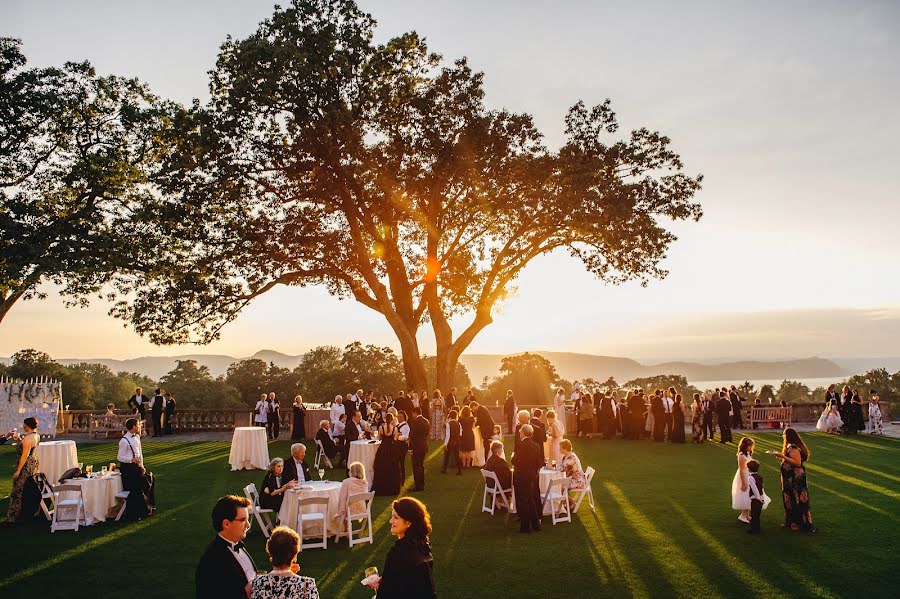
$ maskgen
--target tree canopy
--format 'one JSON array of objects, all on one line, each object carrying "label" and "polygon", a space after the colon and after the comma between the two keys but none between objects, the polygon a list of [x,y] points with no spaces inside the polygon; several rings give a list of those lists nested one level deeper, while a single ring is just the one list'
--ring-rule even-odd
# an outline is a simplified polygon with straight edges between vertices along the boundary
[{"label": "tree canopy", "polygon": [[[295,0],[286,8],[279,8],[248,37],[224,41],[210,80],[211,100],[176,119],[163,166],[153,180],[159,191],[148,233],[163,238],[148,276],[119,288],[124,297],[115,312],[156,343],[209,342],[254,299],[276,286],[324,285],[335,296],[353,299],[382,315],[398,339],[407,386],[419,390],[428,382],[416,335],[421,325],[430,322],[436,345],[436,384],[443,389],[452,386],[459,356],[492,320],[494,308],[510,293],[517,277],[533,258],[558,250],[568,252],[600,279],[611,283],[665,276],[661,263],[675,237],[663,221],[700,218],[701,210],[692,200],[703,178],[688,175],[666,136],[642,127],[622,136],[609,100],[592,107],[577,101],[565,116],[566,141],[558,151],[546,148],[529,115],[486,105],[483,75],[472,70],[464,57],[448,63],[430,51],[422,37],[412,31],[378,44],[373,41],[375,20],[349,0]],[[454,315],[465,323],[459,335],[449,325]],[[130,297],[135,288],[150,291]]]}]

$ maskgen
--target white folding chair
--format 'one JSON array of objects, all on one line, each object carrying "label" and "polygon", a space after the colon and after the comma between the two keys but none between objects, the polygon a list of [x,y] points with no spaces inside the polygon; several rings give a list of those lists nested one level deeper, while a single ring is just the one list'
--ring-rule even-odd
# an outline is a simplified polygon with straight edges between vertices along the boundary
[{"label": "white folding chair", "polygon": [[275,513],[272,509],[261,508],[259,504],[259,494],[254,483],[251,483],[244,488],[245,496],[251,501],[251,505],[247,511],[255,517],[265,537],[269,538],[271,530],[274,526],[269,514]]},{"label": "white folding chair", "polygon": [[119,509],[115,518],[115,521],[119,521],[123,515],[126,509],[127,505],[127,499],[130,494],[130,491],[124,490],[119,492],[115,495],[117,502],[121,501],[121,505]]},{"label": "white folding chair", "polygon": [[[298,510],[296,530],[300,538],[300,552],[304,549],[317,548],[327,549],[328,498],[322,497],[307,497],[298,500]],[[320,522],[322,527],[321,540],[316,542],[304,543],[304,527],[311,524]],[[308,506],[321,508],[318,510],[304,512],[303,508]]]},{"label": "white folding chair", "polygon": [[328,468],[333,468],[332,463],[328,457],[325,452],[324,447],[320,440],[317,438],[315,441],[317,449],[314,465],[317,470],[319,469],[321,460],[324,459],[324,461],[327,465]]},{"label": "white folding chair", "polygon": [[[79,525],[83,523],[86,525],[85,516],[85,509],[83,497],[82,486],[75,484],[59,484],[54,489],[54,496],[55,508],[53,511],[51,523],[51,533],[57,530],[73,530],[78,531]],[[74,510],[74,519],[61,519],[61,513],[65,510]],[[63,499],[62,495],[74,495],[74,497]]]},{"label": "white folding chair", "polygon": [[[483,469],[480,470],[485,482],[482,505],[482,512],[487,512],[494,515],[497,504],[497,497],[500,496],[500,505],[510,512],[510,508],[512,493],[512,489],[502,489],[496,473]],[[488,496],[491,495],[490,506],[486,505]],[[489,481],[493,481],[493,487],[489,486]],[[506,496],[509,492],[509,497]]]},{"label": "white folding chair", "polygon": [[552,480],[545,495],[542,505],[542,511],[549,501],[551,510],[552,522],[554,525],[558,522],[571,522],[571,516],[570,501],[568,491],[570,480],[569,476]]},{"label": "white folding chair", "polygon": [[40,507],[48,521],[52,521],[52,517],[55,507],[55,497],[53,488],[46,476],[42,473],[38,473],[35,477],[35,480],[41,493]]},{"label": "white folding chair", "polygon": [[[347,534],[349,547],[362,543],[374,543],[373,538],[371,509],[371,505],[375,495],[374,492],[368,492],[351,495],[348,497],[346,511],[347,509]],[[352,513],[351,506],[357,503],[362,503],[364,507],[362,511]],[[361,523],[358,529],[353,528],[354,521]],[[368,534],[364,536],[364,533],[368,527]],[[359,535],[354,539],[354,534]]]},{"label": "white folding chair", "polygon": [[592,479],[595,473],[594,467],[588,467],[585,472],[587,483],[586,489],[575,489],[570,491],[577,497],[573,510],[572,508],[573,513],[577,513],[582,502],[587,494],[589,497],[589,504],[592,511],[595,509],[594,500],[591,485]]}]

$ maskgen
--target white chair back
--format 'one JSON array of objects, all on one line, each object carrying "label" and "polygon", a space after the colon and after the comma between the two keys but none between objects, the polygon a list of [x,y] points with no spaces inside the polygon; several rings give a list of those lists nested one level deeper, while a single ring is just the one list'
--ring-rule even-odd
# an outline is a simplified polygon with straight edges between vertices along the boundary
[{"label": "white chair back", "polygon": [[[348,545],[351,547],[356,544],[365,543],[374,543],[372,527],[371,505],[375,496],[374,492],[367,492],[348,496],[346,509],[347,513],[347,527]],[[355,504],[362,504],[363,508],[354,512],[351,508]],[[359,522],[361,526],[357,529],[353,528],[354,521]],[[357,535],[356,539],[353,535]]]},{"label": "white chair back", "polygon": [[[300,537],[300,552],[304,549],[317,548],[327,549],[328,523],[328,498],[324,497],[308,497],[298,499],[297,527],[296,528],[297,532]],[[321,541],[304,543],[305,535],[305,526],[313,523],[321,523],[322,528],[321,537]],[[313,508],[308,511],[304,511],[305,508]]]},{"label": "white chair back", "polygon": [[[51,526],[51,533],[57,530],[73,530],[78,531],[80,524],[85,523],[85,512],[82,487],[76,484],[59,484],[54,489],[54,498],[55,508],[52,515]],[[63,511],[74,512],[74,518],[61,519],[61,515]],[[69,496],[64,499],[64,495]]]},{"label": "white chair back", "polygon": [[[487,512],[494,516],[498,501],[498,495],[500,498],[499,502],[509,513],[510,509],[511,499],[507,497],[507,493],[511,493],[511,489],[502,489],[499,479],[495,473],[488,470],[482,469],[480,470],[485,482],[482,505],[482,512]],[[490,496],[490,502],[488,505],[488,496]],[[493,485],[489,484],[492,481]]]},{"label": "white chair back", "polygon": [[315,441],[317,448],[316,456],[315,460],[314,465],[317,470],[320,468],[320,464],[323,460],[329,469],[334,467],[332,463],[326,454],[322,443],[317,437]]},{"label": "white chair back", "polygon": [[37,484],[41,494],[40,507],[48,521],[52,522],[52,515],[55,508],[55,494],[51,483],[43,473],[38,473],[35,477],[35,481]]},{"label": "white chair back", "polygon": [[251,505],[247,511],[255,518],[259,525],[265,538],[269,538],[273,524],[269,516],[274,510],[261,508],[259,504],[259,494],[254,483],[250,483],[244,489],[245,496],[251,501]]},{"label": "white chair back", "polygon": [[594,501],[591,484],[595,471],[593,467],[588,467],[585,473],[587,484],[585,489],[575,489],[571,491],[577,496],[573,510],[572,508],[573,513],[577,513],[583,500],[587,495],[589,498],[589,504],[592,511],[595,509]]},{"label": "white chair back", "polygon": [[571,522],[571,511],[568,491],[571,480],[568,476],[551,480],[549,485],[542,505],[550,504],[552,522],[554,525],[558,522]]}]

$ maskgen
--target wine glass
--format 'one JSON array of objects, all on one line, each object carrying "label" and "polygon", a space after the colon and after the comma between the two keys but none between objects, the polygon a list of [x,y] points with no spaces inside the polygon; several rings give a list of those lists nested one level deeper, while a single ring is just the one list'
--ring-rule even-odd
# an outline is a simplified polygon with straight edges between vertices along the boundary
[{"label": "wine glass", "polygon": [[101,476],[106,476],[108,472],[108,468],[105,464],[101,469]]},{"label": "wine glass", "polygon": [[93,469],[93,465],[87,465],[85,471],[89,478],[92,478]]},{"label": "wine glass", "polygon": [[321,467],[318,469],[318,473],[320,480],[321,481],[322,481],[324,476],[325,470],[325,469]]}]

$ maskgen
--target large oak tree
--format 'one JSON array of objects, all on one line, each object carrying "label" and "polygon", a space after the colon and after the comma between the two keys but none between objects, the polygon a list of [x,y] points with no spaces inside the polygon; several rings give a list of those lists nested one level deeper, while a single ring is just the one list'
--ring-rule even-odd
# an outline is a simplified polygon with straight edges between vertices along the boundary
[{"label": "large oak tree", "polygon": [[[692,201],[702,177],[687,175],[665,136],[642,128],[621,136],[609,100],[591,109],[579,102],[565,114],[566,141],[557,151],[546,148],[529,115],[486,106],[482,74],[473,71],[464,58],[448,63],[429,51],[422,37],[410,32],[380,44],[373,43],[374,20],[349,0],[296,0],[286,9],[279,8],[248,38],[224,42],[210,80],[211,100],[182,120],[170,155],[157,181],[162,194],[154,222],[171,241],[162,246],[154,276],[136,283],[152,291],[120,304],[116,312],[157,343],[208,342],[254,298],[277,286],[325,285],[334,296],[351,298],[384,316],[399,341],[408,388],[425,388],[426,374],[416,335],[429,322],[436,342],[437,386],[451,387],[459,356],[491,321],[494,308],[507,296],[518,276],[533,258],[558,250],[567,251],[599,278],[611,283],[664,276],[660,263],[674,238],[664,221],[700,218],[700,207]],[[451,317],[461,317],[466,324],[457,335],[451,327]]]}]

